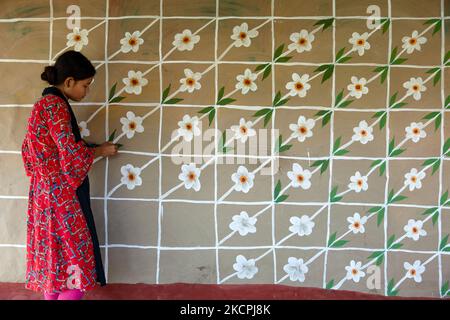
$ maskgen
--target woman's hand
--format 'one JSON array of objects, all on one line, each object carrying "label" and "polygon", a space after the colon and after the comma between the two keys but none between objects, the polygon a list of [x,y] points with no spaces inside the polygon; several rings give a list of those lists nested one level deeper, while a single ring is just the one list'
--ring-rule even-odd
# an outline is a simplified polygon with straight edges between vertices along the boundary
[{"label": "woman's hand", "polygon": [[100,145],[96,147],[95,148],[95,157],[106,157],[116,155],[118,150],[118,146],[117,145],[107,141]]}]

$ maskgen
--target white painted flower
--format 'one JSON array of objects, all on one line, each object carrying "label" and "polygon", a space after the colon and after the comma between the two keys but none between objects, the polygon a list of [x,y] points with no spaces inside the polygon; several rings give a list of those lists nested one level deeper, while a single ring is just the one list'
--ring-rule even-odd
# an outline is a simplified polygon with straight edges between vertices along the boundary
[{"label": "white painted flower", "polygon": [[246,94],[250,91],[248,90],[254,91],[258,90],[255,81],[257,77],[257,74],[251,72],[251,70],[247,68],[244,73],[243,75],[238,75],[236,78],[238,81],[235,86],[236,89],[240,89],[242,90],[242,94]]},{"label": "white painted flower", "polygon": [[233,221],[229,224],[230,229],[234,231],[238,231],[241,236],[245,236],[249,233],[255,233],[256,229],[255,225],[257,221],[257,217],[249,217],[247,212],[245,211],[241,211],[239,215],[234,215],[232,218]]},{"label": "white painted flower", "polygon": [[421,180],[425,178],[426,175],[424,171],[418,172],[416,168],[412,168],[409,173],[405,174],[405,179],[404,184],[405,186],[409,186],[409,191],[413,191],[415,189],[421,189],[422,185],[422,184]]},{"label": "white painted flower", "polygon": [[87,129],[87,123],[85,121],[81,121],[78,125],[80,130],[81,138],[86,137],[90,135],[90,131],[91,130]]},{"label": "white painted flower", "polygon": [[350,96],[355,97],[358,99],[362,97],[363,94],[367,94],[369,90],[367,86],[366,87],[367,80],[363,77],[359,79],[357,77],[353,76],[352,75],[351,80],[352,83],[347,86],[347,88],[350,92]]},{"label": "white painted flower", "polygon": [[290,220],[291,225],[289,228],[290,232],[298,234],[299,236],[303,236],[305,235],[307,236],[311,234],[315,224],[311,219],[310,217],[306,215],[302,215],[300,218],[296,216],[291,217]]},{"label": "white painted flower", "polygon": [[362,191],[362,190],[365,191],[368,189],[367,176],[361,176],[360,172],[358,171],[357,171],[354,176],[351,177],[350,180],[351,181],[349,185],[348,184],[349,189],[353,190],[358,193]]},{"label": "white painted flower", "polygon": [[192,187],[195,191],[199,191],[201,187],[201,183],[200,183],[199,179],[201,172],[200,168],[196,168],[196,167],[195,163],[190,163],[189,165],[187,164],[182,165],[181,172],[178,177],[180,180],[184,182],[184,185],[186,189],[191,189]]},{"label": "white painted flower", "polygon": [[358,51],[359,56],[363,55],[365,50],[369,50],[371,48],[370,44],[367,40],[369,34],[366,32],[360,35],[359,33],[355,32],[353,32],[352,36],[349,40],[349,43],[353,45],[353,46],[352,50],[357,51]]},{"label": "white painted flower", "polygon": [[241,118],[240,121],[239,125],[235,125],[231,126],[231,129],[234,133],[234,138],[238,140],[240,139],[243,144],[247,141],[248,137],[255,136],[256,132],[253,128],[252,129],[253,125],[252,121],[248,121],[246,122],[244,118]]},{"label": "white painted flower", "polygon": [[365,228],[364,225],[367,221],[367,217],[365,216],[361,217],[359,213],[357,212],[355,212],[353,216],[354,217],[348,217],[347,220],[349,223],[349,230],[350,230],[355,234],[359,233],[363,233],[365,232]]},{"label": "white painted flower", "polygon": [[194,136],[198,136],[202,133],[201,132],[200,128],[198,127],[199,123],[199,120],[197,116],[192,117],[192,119],[188,114],[184,115],[182,121],[179,121],[178,124],[179,128],[178,129],[178,135],[184,138],[188,142],[192,140]]},{"label": "white painted flower", "polygon": [[243,166],[239,166],[237,172],[232,174],[231,178],[234,183],[235,181],[234,190],[237,191],[241,191],[245,193],[249,193],[247,192],[253,187],[254,173],[248,172],[247,168]]},{"label": "white painted flower", "polygon": [[180,51],[188,50],[189,51],[193,50],[194,45],[200,41],[200,36],[198,35],[193,35],[191,31],[189,29],[185,29],[182,33],[175,34],[174,41],[171,43]]},{"label": "white painted flower", "polygon": [[409,54],[413,53],[414,49],[420,51],[421,49],[421,45],[426,43],[427,39],[423,36],[419,37],[419,34],[417,30],[414,30],[411,37],[406,36],[402,38],[403,45],[402,46],[403,49],[406,49],[406,52]]},{"label": "white painted flower", "polygon": [[407,91],[408,96],[409,95],[413,95],[413,98],[417,101],[421,99],[421,92],[423,92],[427,90],[426,86],[423,83],[423,81],[421,77],[415,78],[411,77],[410,80],[403,83],[403,87],[408,90]]},{"label": "white painted flower", "polygon": [[308,82],[309,80],[309,75],[305,74],[301,76],[300,75],[296,73],[292,73],[292,82],[288,82],[286,85],[286,89],[290,90],[289,95],[292,96],[298,95],[300,97],[305,97],[307,93],[311,86]]},{"label": "white painted flower", "polygon": [[406,277],[409,278],[413,278],[415,282],[420,283],[422,280],[422,274],[425,270],[427,268],[421,264],[420,260],[416,260],[412,266],[409,262],[404,262],[404,267],[407,272]]},{"label": "white painted flower", "polygon": [[142,184],[142,180],[140,176],[141,170],[139,167],[135,167],[131,164],[127,164],[127,165],[121,167],[121,172],[122,176],[121,181],[122,184],[126,184],[128,189],[132,190],[137,186],[143,185]]},{"label": "white painted flower", "polygon": [[136,52],[139,50],[139,46],[144,43],[144,39],[140,38],[141,34],[140,31],[134,31],[132,35],[129,31],[125,33],[125,37],[120,40],[120,44],[122,44],[121,51],[121,52],[126,53],[130,52],[131,51]]},{"label": "white painted flower", "polygon": [[197,72],[194,73],[191,69],[184,69],[184,73],[186,77],[186,78],[179,79],[181,84],[180,91],[183,92],[187,91],[191,94],[194,90],[198,90],[201,88],[201,84],[199,82],[202,76],[201,73]]},{"label": "white painted flower", "polygon": [[295,281],[304,282],[305,278],[305,275],[309,270],[305,263],[304,263],[303,259],[298,259],[294,257],[289,257],[288,260],[288,264],[284,265],[283,270],[288,274],[291,281]]},{"label": "white painted flower", "polygon": [[241,279],[247,278],[248,279],[252,279],[254,275],[258,272],[258,267],[256,267],[256,263],[255,259],[251,259],[247,260],[243,255],[238,255],[236,258],[236,263],[233,264],[233,269],[238,272],[237,273],[238,278]]},{"label": "white painted flower", "polygon": [[360,278],[364,277],[366,273],[361,270],[362,262],[356,262],[353,260],[351,260],[350,265],[345,267],[346,271],[347,271],[346,278],[347,280],[351,280],[350,279],[357,283],[359,282]]},{"label": "white painted flower", "polygon": [[292,42],[288,47],[289,50],[297,50],[298,53],[302,53],[304,51],[311,51],[312,47],[312,42],[313,42],[315,38],[313,34],[308,33],[308,31],[304,29],[303,29],[298,33],[293,33],[290,35],[290,39]]},{"label": "white painted flower", "polygon": [[71,47],[74,46],[74,50],[77,51],[81,51],[83,47],[84,46],[88,45],[88,31],[89,30],[85,29],[80,30],[80,29],[76,27],[71,30],[74,31],[66,35],[67,40],[67,44],[66,42],[67,47]]},{"label": "white painted flower", "polygon": [[248,24],[244,22],[239,26],[235,26],[233,29],[233,34],[231,35],[231,39],[236,41],[234,41],[235,48],[236,47],[242,47],[240,46],[249,47],[251,44],[251,38],[254,38],[258,36],[259,32],[256,30],[248,30]]},{"label": "white painted flower", "polygon": [[126,115],[126,117],[122,117],[121,116],[120,121],[123,125],[122,127],[122,131],[126,134],[127,138],[130,139],[134,136],[135,132],[141,133],[144,132],[144,128],[142,125],[142,121],[143,121],[142,117],[136,116],[135,115],[132,111],[128,111]]},{"label": "white painted flower", "polygon": [[306,190],[310,188],[311,184],[310,179],[312,175],[310,171],[306,169],[303,169],[302,166],[297,163],[293,163],[292,171],[287,171],[287,175],[291,181],[291,186],[294,188],[301,187],[301,188]]},{"label": "white painted flower", "polygon": [[299,116],[297,123],[297,124],[293,123],[289,125],[289,129],[293,131],[292,135],[294,138],[298,138],[299,143],[300,142],[304,142],[306,138],[313,136],[312,128],[315,126],[315,120],[313,119],[307,119],[303,116]]},{"label": "white painted flower", "polygon": [[373,132],[373,128],[368,126],[367,121],[363,120],[359,122],[359,126],[353,128],[354,134],[352,137],[353,142],[354,141],[359,141],[363,144],[366,144],[374,139],[374,137],[372,133]]},{"label": "white painted flower", "polygon": [[422,122],[416,123],[417,122],[412,122],[409,126],[405,128],[406,134],[406,138],[408,139],[412,139],[414,143],[417,143],[421,138],[425,138],[426,136],[426,132],[422,129],[424,129],[424,125]]},{"label": "white painted flower", "polygon": [[419,240],[420,236],[426,236],[427,234],[426,230],[423,229],[423,221],[419,220],[409,219],[408,224],[404,226],[404,230],[406,233],[407,238],[411,238],[415,241]]},{"label": "white painted flower", "polygon": [[140,71],[134,72],[136,71],[130,70],[128,73],[128,78],[123,78],[122,80],[125,85],[126,85],[125,90],[129,94],[133,93],[137,95],[140,95],[142,91],[142,87],[148,84],[148,80],[142,77],[142,72]]}]

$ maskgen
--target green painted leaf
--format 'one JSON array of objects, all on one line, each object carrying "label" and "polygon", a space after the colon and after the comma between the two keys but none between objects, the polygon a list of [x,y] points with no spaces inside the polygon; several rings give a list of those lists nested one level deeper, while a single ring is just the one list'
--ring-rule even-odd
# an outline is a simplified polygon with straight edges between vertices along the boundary
[{"label": "green painted leaf", "polygon": [[398,196],[393,199],[392,198],[392,202],[396,202],[401,201],[407,199],[407,197],[405,196],[400,195]]},{"label": "green painted leaf", "polygon": [[118,148],[121,148],[123,145],[124,144],[116,144]]},{"label": "green painted leaf", "polygon": [[325,65],[320,65],[319,67],[314,70],[314,72],[320,72],[325,70],[329,68],[330,65],[328,64],[323,64]]},{"label": "green painted leaf", "polygon": [[370,168],[374,168],[373,167],[378,165],[379,164],[383,161],[385,160],[379,159],[374,161],[373,161],[370,166]]},{"label": "green painted leaf", "polygon": [[376,263],[377,266],[379,266],[383,263],[384,257],[384,255],[381,255],[381,256],[377,258]]},{"label": "green painted leaf", "polygon": [[442,286],[441,291],[441,295],[442,297],[446,296],[449,289],[449,281],[448,281]]},{"label": "green painted leaf", "polygon": [[342,56],[344,54],[345,48],[345,47],[342,48],[337,52],[335,60],[336,60],[337,63],[338,61]]},{"label": "green painted leaf", "polygon": [[114,97],[111,101],[108,102],[112,104],[113,103],[119,102],[123,100],[124,99],[126,98],[122,96],[116,96],[118,97]]},{"label": "green painted leaf", "polygon": [[332,289],[334,285],[334,279],[333,279],[326,284],[326,289]]},{"label": "green painted leaf", "polygon": [[390,19],[384,19],[387,21],[383,23],[383,27],[382,31],[383,35],[389,28],[390,24]]},{"label": "green painted leaf", "polygon": [[382,162],[384,163],[380,166],[379,175],[380,176],[382,176],[384,174],[386,167],[386,162]]},{"label": "green painted leaf", "polygon": [[354,100],[345,100],[347,101],[343,101],[338,107],[339,108],[344,108],[351,104]]},{"label": "green painted leaf", "polygon": [[274,201],[277,203],[279,203],[285,201],[288,197],[288,195],[284,194],[280,196]]},{"label": "green painted leaf", "polygon": [[273,110],[270,111],[270,112],[265,115],[264,120],[264,127],[266,127],[272,116],[273,112]]},{"label": "green painted leaf", "polygon": [[281,189],[281,182],[279,179],[276,186],[275,185],[274,194],[274,199],[278,199],[277,198]]},{"label": "green painted leaf", "polygon": [[390,143],[388,149],[389,150],[389,154],[393,151],[395,144],[395,138],[393,138]]},{"label": "green painted leaf", "polygon": [[321,116],[331,111],[325,110],[321,110],[314,115],[316,116]]},{"label": "green painted leaf", "polygon": [[287,98],[282,100],[281,100],[275,104],[275,107],[282,106],[280,105],[284,105],[291,99]]},{"label": "green painted leaf", "polygon": [[380,125],[379,126],[381,131],[384,127],[385,127],[387,118],[387,114],[385,113],[382,117],[380,121]]},{"label": "green painted leaf", "polygon": [[346,57],[342,57],[339,61],[336,62],[340,63],[344,63],[348,61],[353,57],[349,56],[344,56]]},{"label": "green painted leaf", "polygon": [[290,149],[293,145],[291,144],[289,145],[285,145],[281,146],[278,152],[281,153]]},{"label": "green painted leaf", "polygon": [[292,57],[286,56],[282,57],[280,57],[274,62],[279,63],[284,63],[289,61]]},{"label": "green painted leaf", "polygon": [[441,196],[440,200],[440,204],[441,206],[444,205],[445,201],[446,202],[448,198],[448,190]]},{"label": "green painted leaf", "polygon": [[262,80],[263,80],[269,76],[271,71],[271,67],[273,66],[269,65],[264,71]]},{"label": "green painted leaf", "polygon": [[336,156],[340,156],[348,153],[349,151],[345,149],[340,150],[336,151],[334,155]]},{"label": "green painted leaf", "polygon": [[405,102],[401,102],[399,103],[398,103],[392,106],[391,108],[394,109],[400,108],[408,104]]},{"label": "green painted leaf", "polygon": [[169,85],[163,92],[162,98],[162,102],[163,104],[168,95],[170,90],[171,84],[169,84]]},{"label": "green painted leaf", "polygon": [[440,30],[442,26],[442,22],[440,19],[439,22],[437,22],[433,31],[432,35],[433,35],[439,31],[440,31]]},{"label": "green painted leaf", "polygon": [[394,234],[388,239],[386,247],[389,248],[390,248],[395,239],[395,234]]},{"label": "green painted leaf", "polygon": [[329,164],[329,160],[325,160],[322,165],[321,170],[321,174],[327,170]]},{"label": "green painted leaf", "polygon": [[274,60],[275,60],[282,54],[284,46],[284,44],[282,44],[275,50],[274,55],[273,61]]},{"label": "green painted leaf", "polygon": [[113,97],[115,93],[116,89],[117,83],[115,83],[110,90],[109,95],[108,102],[109,100],[110,102]]},{"label": "green painted leaf", "polygon": [[450,138],[448,138],[445,143],[443,147],[443,154],[444,154],[448,153],[446,152],[449,151],[450,147]]},{"label": "green painted leaf", "polygon": [[379,257],[380,255],[384,255],[384,251],[376,251],[372,253],[367,259],[371,259]]},{"label": "green painted leaf", "polygon": [[392,198],[394,194],[394,190],[392,188],[390,192],[389,191],[388,199],[388,203],[391,203]]},{"label": "green painted leaf", "polygon": [[226,105],[231,103],[237,100],[235,99],[229,98],[225,98],[223,99],[216,104],[221,105]]},{"label": "green painted leaf", "polygon": [[268,114],[266,113],[272,112],[272,109],[270,108],[266,108],[259,110],[252,116],[257,117],[262,116]]},{"label": "green painted leaf", "polygon": [[395,156],[399,155],[405,151],[407,149],[395,149],[390,155],[391,157],[395,157]]},{"label": "green painted leaf", "polygon": [[402,247],[404,245],[401,243],[395,243],[397,244],[393,244],[390,248],[391,249],[398,249]]},{"label": "green painted leaf", "polygon": [[336,248],[342,247],[343,246],[350,241],[347,240],[339,240],[335,242],[331,245],[331,247]]},{"label": "green painted leaf", "polygon": [[435,86],[439,81],[441,77],[441,72],[439,69],[439,72],[437,72],[433,79],[433,86]]},{"label": "green painted leaf", "polygon": [[335,101],[335,108],[338,104],[339,106],[339,104],[343,97],[343,94],[344,90],[341,90],[339,94],[336,96]]},{"label": "green painted leaf", "polygon": [[390,98],[389,102],[389,106],[391,106],[395,103],[398,93],[399,92],[395,92]]},{"label": "green painted leaf", "polygon": [[268,63],[266,64],[259,65],[255,68],[255,72],[259,71],[265,68],[270,64]]},{"label": "green painted leaf", "polygon": [[439,212],[437,211],[432,217],[433,226],[435,225],[439,217]]},{"label": "green painted leaf", "polygon": [[336,237],[336,233],[337,235],[336,231],[335,233],[333,233],[330,237],[328,241],[328,246],[329,246],[335,241]]},{"label": "green painted leaf", "polygon": [[321,83],[323,83],[331,77],[333,73],[334,69],[334,65],[330,65],[330,66],[325,72],[322,79]]},{"label": "green painted leaf", "polygon": [[318,21],[313,25],[321,25],[323,26],[322,31],[326,30],[328,28],[333,24],[334,18],[329,18],[331,19],[323,19]]},{"label": "green painted leaf", "polygon": [[165,102],[165,104],[175,104],[184,100],[185,99],[177,98],[173,98]]},{"label": "green painted leaf", "polygon": [[209,121],[209,126],[211,126],[211,124],[214,118],[215,114],[215,109],[214,109],[209,113],[208,117]]},{"label": "green painted leaf", "polygon": [[383,222],[384,217],[385,213],[385,209],[383,207],[377,214],[377,226],[380,226],[381,222]]},{"label": "green painted leaf", "polygon": [[322,127],[323,127],[329,122],[331,118],[332,112],[330,111],[322,120]]},{"label": "green painted leaf", "polygon": [[431,24],[433,24],[439,21],[440,21],[440,19],[436,19],[437,18],[433,19],[430,19],[424,22],[424,25]]},{"label": "green painted leaf", "polygon": [[428,159],[421,165],[423,166],[427,166],[432,164],[439,160],[438,158],[430,158],[432,159]]},{"label": "green painted leaf", "polygon": [[439,115],[435,120],[435,130],[436,132],[438,128],[439,130],[441,123],[442,119],[442,115],[440,113]]},{"label": "green painted leaf", "polygon": [[422,118],[423,119],[428,119],[428,120],[433,118],[440,114],[440,112],[432,112],[430,113],[429,113]]},{"label": "green painted leaf", "polygon": [[440,165],[440,159],[433,165],[432,169],[433,167],[432,171],[432,175],[439,169]]},{"label": "green painted leaf", "polygon": [[201,114],[205,113],[208,113],[215,108],[212,106],[204,108],[199,111],[197,112],[199,113],[203,113]]},{"label": "green painted leaf", "polygon": [[433,207],[431,208],[430,208],[426,210],[421,214],[423,215],[427,215],[435,213],[438,209],[437,207]]},{"label": "green painted leaf", "polygon": [[398,65],[403,63],[409,59],[406,58],[398,58],[390,64],[394,65]]},{"label": "green painted leaf", "polygon": [[367,211],[369,212],[367,213],[372,213],[380,211],[383,207],[379,206],[375,207],[373,207]]},{"label": "green painted leaf", "polygon": [[447,52],[444,57],[443,62],[443,64],[445,64],[449,61],[447,60],[450,60],[450,51],[447,51]]},{"label": "green painted leaf", "polygon": [[109,142],[112,142],[114,139],[116,132],[116,128],[111,134],[108,139]]},{"label": "green painted leaf", "polygon": [[340,145],[341,141],[341,138],[343,137],[340,137],[336,139],[333,147],[333,153],[337,151]]},{"label": "green painted leaf", "polygon": [[396,46],[392,51],[391,54],[389,62],[390,60],[390,64],[392,64],[392,63],[396,57],[397,51],[398,50]]},{"label": "green painted leaf", "polygon": [[225,89],[224,85],[223,88],[222,86],[218,93],[218,96],[217,101],[219,101],[223,98]]},{"label": "green painted leaf", "polygon": [[388,73],[388,68],[387,68],[382,72],[381,77],[381,84],[383,84],[387,77]]}]

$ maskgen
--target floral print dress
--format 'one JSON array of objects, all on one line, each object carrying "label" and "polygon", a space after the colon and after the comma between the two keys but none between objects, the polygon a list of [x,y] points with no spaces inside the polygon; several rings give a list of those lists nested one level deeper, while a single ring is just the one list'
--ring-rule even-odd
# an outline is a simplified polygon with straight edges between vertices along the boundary
[{"label": "floral print dress", "polygon": [[71,117],[68,104],[60,96],[49,94],[43,96],[35,103],[28,119],[27,130],[22,146],[22,156],[26,173],[30,178],[27,219],[26,288],[34,291],[52,293],[75,288],[86,290],[96,287],[96,267],[92,239],[76,193],[77,188],[83,183],[94,161],[94,148],[89,148],[83,140],[76,142],[71,125]]}]

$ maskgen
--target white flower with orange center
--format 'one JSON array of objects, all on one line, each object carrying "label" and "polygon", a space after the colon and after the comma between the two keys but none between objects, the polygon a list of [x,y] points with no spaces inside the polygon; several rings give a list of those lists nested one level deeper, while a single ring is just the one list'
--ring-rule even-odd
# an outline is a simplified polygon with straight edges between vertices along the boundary
[{"label": "white flower with orange center", "polygon": [[350,92],[350,96],[355,97],[358,99],[362,97],[363,94],[367,94],[369,90],[367,86],[366,87],[367,79],[363,78],[358,79],[357,77],[353,76],[352,75],[351,80],[352,83],[347,86],[347,88]]},{"label": "white flower with orange center", "polygon": [[244,166],[239,166],[237,172],[232,174],[231,178],[234,183],[235,183],[234,188],[235,191],[241,191],[245,193],[249,193],[247,192],[253,187],[254,173],[248,172],[247,168]]},{"label": "white flower with orange center", "polygon": [[413,278],[415,282],[420,283],[422,280],[422,273],[426,270],[425,266],[422,265],[420,260],[416,260],[412,266],[409,262],[404,262],[404,268],[407,272],[406,277],[409,278]]},{"label": "white flower with orange center", "polygon": [[289,231],[300,236],[304,236],[305,235],[307,236],[311,234],[315,224],[311,219],[310,217],[306,215],[302,215],[300,218],[296,216],[291,217],[290,220],[291,226],[289,227]]},{"label": "white flower with orange center", "polygon": [[88,45],[88,33],[89,33],[87,29],[84,29],[80,30],[80,29],[76,27],[71,30],[74,31],[66,35],[67,40],[67,44],[66,42],[67,47],[71,47],[74,46],[74,50],[77,51],[81,51],[83,47],[84,46]]},{"label": "white flower with orange center", "polygon": [[417,122],[412,122],[409,126],[405,128],[406,134],[406,138],[408,139],[412,139],[414,143],[417,143],[421,138],[425,138],[427,133],[423,130],[424,126],[422,122],[416,123]]},{"label": "white flower with orange center", "polygon": [[123,124],[122,129],[123,133],[125,133],[128,139],[130,139],[134,136],[135,132],[141,133],[144,132],[144,128],[142,125],[142,121],[143,121],[142,117],[136,116],[135,115],[132,111],[128,111],[126,115],[126,117],[121,117],[119,121]]},{"label": "white flower with orange center", "polygon": [[360,172],[358,171],[357,171],[354,176],[351,177],[350,180],[351,181],[348,186],[349,189],[353,190],[358,193],[362,191],[366,191],[368,189],[367,176],[361,176]]},{"label": "white flower with orange center", "polygon": [[87,129],[87,123],[84,121],[82,121],[78,124],[80,132],[82,138],[85,137],[89,136],[90,135],[90,131],[91,130]]},{"label": "white flower with orange center", "polygon": [[409,219],[408,224],[404,226],[404,230],[406,233],[406,237],[411,238],[415,241],[419,240],[420,236],[426,236],[427,234],[426,230],[423,229],[423,221],[419,220]]},{"label": "white flower with orange center", "polygon": [[198,136],[202,133],[199,127],[199,120],[197,116],[195,116],[191,118],[188,114],[184,115],[182,121],[179,121],[178,124],[179,128],[178,129],[178,135],[184,138],[188,142],[192,140],[194,136]]},{"label": "white flower with orange center", "polygon": [[252,279],[257,272],[258,272],[258,268],[256,267],[256,263],[255,259],[248,259],[248,260],[242,255],[238,255],[236,258],[236,263],[233,264],[233,269],[238,272],[237,273],[238,278],[241,279],[247,278],[248,279]]},{"label": "white flower with orange center", "polygon": [[411,77],[410,80],[403,83],[403,87],[408,90],[407,91],[407,95],[413,95],[413,98],[417,101],[421,99],[421,93],[427,90],[426,86],[423,83],[422,77],[414,78]]},{"label": "white flower with orange center", "polygon": [[139,50],[139,46],[144,43],[144,39],[140,38],[141,34],[140,31],[134,31],[131,35],[129,31],[125,33],[125,37],[120,40],[121,45],[122,43],[121,52],[126,53],[127,53],[131,51],[136,52]]},{"label": "white flower with orange center", "polygon": [[257,217],[249,217],[247,212],[245,211],[241,211],[239,215],[234,215],[232,218],[233,221],[229,224],[230,229],[234,231],[238,231],[241,236],[245,236],[249,233],[255,233],[256,229],[255,225],[257,221]]},{"label": "white flower with orange center", "polygon": [[256,136],[256,132],[253,128],[252,129],[253,125],[252,121],[248,121],[246,122],[244,118],[241,118],[240,121],[239,125],[235,125],[231,126],[231,129],[234,133],[234,137],[236,140],[240,140],[243,144],[247,141],[248,137]]},{"label": "white flower with orange center", "polygon": [[347,220],[349,223],[349,230],[350,230],[355,234],[359,233],[363,233],[365,232],[365,228],[364,225],[367,221],[368,218],[365,216],[361,217],[359,213],[357,212],[355,212],[353,216],[354,217],[348,217]]},{"label": "white flower with orange center", "polygon": [[351,260],[350,265],[345,267],[346,271],[347,271],[346,278],[348,280],[352,280],[357,283],[361,280],[359,279],[365,276],[365,272],[362,271],[362,262],[356,262],[353,260]]},{"label": "white flower with orange center", "polygon": [[185,29],[182,33],[175,34],[174,41],[171,43],[180,51],[188,50],[189,51],[193,50],[194,45],[200,41],[200,36],[198,35],[193,35],[191,31],[189,29]]},{"label": "white flower with orange center", "polygon": [[293,123],[289,125],[289,129],[294,132],[291,135],[292,137],[297,138],[299,142],[304,142],[306,138],[313,136],[313,132],[312,129],[315,125],[315,120],[313,119],[307,119],[303,116],[299,116],[297,123],[297,124]]},{"label": "white flower with orange center", "polygon": [[313,34],[308,33],[308,31],[304,29],[303,29],[298,33],[293,33],[290,35],[290,39],[292,42],[288,47],[289,50],[295,50],[299,53],[301,53],[304,51],[311,51],[312,47],[312,42],[313,42],[315,38]]},{"label": "white flower with orange center", "polygon": [[359,56],[361,56],[364,54],[365,50],[369,50],[371,47],[369,42],[367,41],[368,37],[368,33],[366,32],[360,35],[359,33],[355,32],[353,32],[352,36],[349,40],[349,43],[353,45],[352,51],[358,51]]},{"label": "white flower with orange center", "polygon": [[305,74],[301,76],[297,73],[293,73],[292,76],[292,82],[288,82],[286,85],[286,89],[290,90],[289,94],[290,96],[294,96],[298,95],[300,97],[305,97],[307,93],[311,86],[308,82],[309,80],[309,75]]},{"label": "white flower with orange center", "polygon": [[419,38],[419,34],[417,30],[414,30],[411,36],[412,37],[407,36],[403,37],[402,40],[403,44],[401,48],[406,49],[407,54],[411,54],[415,50],[421,51],[421,45],[426,43],[427,41],[426,37],[420,36]]},{"label": "white flower with orange center", "polygon": [[242,47],[240,46],[249,47],[251,44],[251,38],[254,38],[258,36],[259,32],[256,30],[248,30],[248,24],[244,22],[239,26],[235,26],[233,29],[233,34],[231,35],[231,39],[236,41],[234,41],[235,48],[236,47]]},{"label": "white flower with orange center", "polygon": [[287,175],[291,181],[291,186],[295,188],[300,187],[305,190],[310,188],[311,184],[310,179],[312,175],[310,171],[306,169],[303,169],[302,166],[297,163],[293,163],[292,171],[287,172]]},{"label": "white flower with orange center", "polygon": [[178,177],[180,180],[184,182],[184,185],[186,189],[191,189],[192,187],[195,191],[199,191],[201,187],[201,183],[200,183],[199,179],[201,172],[200,168],[196,168],[196,167],[195,163],[192,163],[188,165],[186,164],[182,165],[181,172]]},{"label": "white flower with orange center", "polygon": [[257,78],[257,74],[251,72],[251,70],[247,68],[244,73],[243,75],[238,75],[236,78],[238,81],[235,86],[236,89],[240,89],[242,90],[242,94],[247,94],[251,89],[251,91],[255,91],[257,90],[257,86],[255,82],[256,78]]},{"label": "white flower with orange center", "polygon": [[194,73],[191,69],[185,68],[187,69],[184,69],[185,78],[180,79],[181,86],[179,91],[183,92],[187,91],[191,94],[194,90],[198,90],[201,88],[201,84],[199,82],[202,76],[201,73],[197,72]]},{"label": "white flower with orange center", "polygon": [[122,176],[121,181],[122,184],[126,184],[129,190],[132,190],[136,187],[134,186],[138,186],[142,185],[142,180],[140,176],[141,170],[139,167],[135,167],[131,164],[127,164],[127,165],[121,167],[121,172]]},{"label": "white flower with orange center", "polygon": [[425,178],[426,175],[424,171],[418,172],[416,168],[412,168],[409,173],[405,174],[405,178],[404,185],[409,187],[409,191],[412,191],[416,189],[421,189],[422,185],[422,184],[421,180]]},{"label": "white flower with orange center", "polygon": [[122,80],[125,85],[126,85],[125,90],[127,93],[131,94],[133,93],[137,95],[140,95],[142,91],[142,87],[148,84],[148,80],[144,78],[141,71],[136,72],[132,70],[131,69],[128,73],[128,78],[123,78]]},{"label": "white flower with orange center", "polygon": [[364,120],[359,122],[359,126],[354,128],[353,127],[354,134],[352,137],[353,142],[354,141],[359,141],[363,144],[366,144],[374,139],[374,137],[372,133],[373,132],[373,128],[368,126],[367,122]]},{"label": "white flower with orange center", "polygon": [[304,282],[305,278],[305,275],[309,270],[307,266],[304,262],[303,259],[298,259],[294,257],[289,257],[288,260],[288,264],[284,265],[283,270],[288,274],[291,281],[295,281]]}]

